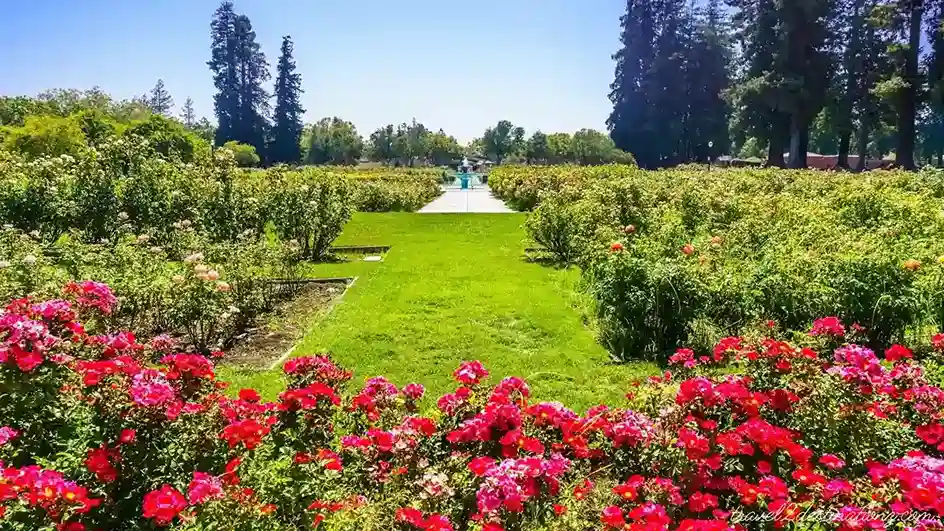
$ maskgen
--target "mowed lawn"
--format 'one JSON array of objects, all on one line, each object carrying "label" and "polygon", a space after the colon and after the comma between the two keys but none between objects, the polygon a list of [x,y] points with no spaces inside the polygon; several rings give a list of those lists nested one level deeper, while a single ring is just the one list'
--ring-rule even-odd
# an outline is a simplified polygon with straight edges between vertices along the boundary
[{"label": "mowed lawn", "polygon": [[[339,363],[354,371],[356,383],[375,375],[383,375],[400,385],[412,382],[423,383],[434,398],[455,388],[451,373],[461,361],[477,359],[487,365],[493,381],[512,375],[526,378],[537,398],[560,401],[578,410],[603,402],[618,404],[632,379],[659,371],[649,363],[614,365],[583,322],[581,297],[575,287],[580,275],[576,269],[562,270],[525,261],[523,251],[526,244],[522,214],[457,214],[359,213],[349,223],[335,245],[391,245],[382,263],[356,262],[316,265],[319,276],[357,276],[356,282],[326,317],[316,324],[294,351],[296,356],[329,352]],[[281,383],[275,374],[233,375],[239,384],[271,388]]]}]

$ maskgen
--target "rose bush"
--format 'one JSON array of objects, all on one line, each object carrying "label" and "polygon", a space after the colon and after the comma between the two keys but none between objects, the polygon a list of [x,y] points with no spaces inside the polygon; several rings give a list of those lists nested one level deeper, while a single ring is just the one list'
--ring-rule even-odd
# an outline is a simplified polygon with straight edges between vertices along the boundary
[{"label": "rose bush", "polygon": [[147,340],[105,328],[117,301],[105,284],[69,285],[58,300],[12,300],[0,314],[0,521],[10,530],[230,529],[245,530],[355,529],[449,530],[586,529],[750,529],[775,527],[853,530],[897,528],[906,517],[909,529],[940,529],[944,505],[944,391],[928,382],[920,360],[940,360],[944,338],[912,349],[896,344],[878,353],[848,340],[861,332],[836,318],[825,319],[795,344],[773,337],[728,337],[709,351],[680,350],[671,358],[677,372],[635,383],[627,407],[600,405],[580,415],[559,403],[534,400],[527,382],[511,376],[491,386],[486,366],[468,361],[455,370],[456,391],[427,402],[421,385],[398,386],[380,376],[348,391],[351,375],[323,355],[290,359],[283,368],[286,389],[270,402],[251,389],[227,390],[207,358],[178,350],[162,338]]},{"label": "rose bush", "polygon": [[596,307],[599,337],[617,359],[664,358],[676,347],[693,344],[706,349],[723,336],[742,333],[771,317],[787,330],[804,330],[817,316],[833,314],[866,327],[872,347],[903,340],[909,331],[944,326],[944,246],[935,235],[944,229],[938,172],[873,172],[866,175],[779,170],[683,168],[652,172],[626,167],[587,169],[497,169],[495,190],[511,187],[510,198],[533,197],[538,204],[525,223],[531,237],[559,259],[580,266]]}]

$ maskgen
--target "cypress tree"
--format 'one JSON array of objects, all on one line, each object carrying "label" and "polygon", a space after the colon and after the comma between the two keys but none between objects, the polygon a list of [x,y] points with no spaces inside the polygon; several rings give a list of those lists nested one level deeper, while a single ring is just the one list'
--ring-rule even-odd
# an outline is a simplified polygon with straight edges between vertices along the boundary
[{"label": "cypress tree", "polygon": [[272,139],[268,154],[272,163],[298,163],[301,159],[301,148],[300,143],[303,126],[302,119],[304,111],[300,103],[301,85],[301,76],[296,71],[296,66],[293,57],[293,44],[289,36],[285,36],[282,41],[281,52],[277,67],[277,76],[275,86],[276,103],[273,118]]}]

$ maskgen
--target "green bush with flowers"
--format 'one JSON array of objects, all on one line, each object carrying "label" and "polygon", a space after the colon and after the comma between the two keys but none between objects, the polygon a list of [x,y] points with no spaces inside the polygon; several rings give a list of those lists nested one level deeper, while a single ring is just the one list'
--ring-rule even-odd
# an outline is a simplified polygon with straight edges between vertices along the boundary
[{"label": "green bush with flowers", "polygon": [[356,185],[355,200],[358,210],[368,212],[406,211],[410,212],[418,210],[430,202],[442,193],[439,174],[431,171],[411,170],[389,170],[353,171],[347,174]]},{"label": "green bush with flowers", "polygon": [[534,400],[527,382],[514,376],[489,385],[487,368],[473,360],[455,369],[456,390],[431,403],[418,383],[398,386],[380,376],[351,387],[351,374],[323,355],[290,359],[283,368],[285,388],[272,403],[252,389],[231,390],[216,378],[213,362],[162,336],[146,338],[106,328],[117,301],[107,285],[88,281],[67,283],[59,298],[11,300],[0,316],[0,521],[9,530],[52,529],[74,531],[141,529],[298,531],[303,529],[437,531],[583,530],[588,529],[733,530],[771,528],[855,531],[862,529],[940,530],[944,506],[944,391],[927,381],[924,365],[942,360],[944,333],[909,348],[897,343],[878,353],[856,342],[869,332],[832,317],[820,318],[792,343],[779,339],[776,324],[751,336],[722,338],[710,351],[680,349],[669,359],[674,372],[637,382],[628,390],[626,406],[597,406],[580,415],[559,403]]},{"label": "green bush with flowers", "polygon": [[597,302],[597,322],[601,340],[617,358],[663,357],[680,345],[694,343],[706,348],[720,337],[737,333],[772,318],[789,330],[802,330],[819,315],[836,315],[867,328],[871,345],[904,340],[907,335],[944,325],[944,265],[938,262],[944,251],[939,235],[944,229],[944,202],[939,195],[941,172],[874,172],[859,174],[832,172],[685,167],[656,172],[623,168],[589,178],[576,173],[542,181],[540,169],[499,172],[500,178],[516,184],[514,194],[541,197],[525,225],[532,237],[555,256],[582,267],[586,286]]}]

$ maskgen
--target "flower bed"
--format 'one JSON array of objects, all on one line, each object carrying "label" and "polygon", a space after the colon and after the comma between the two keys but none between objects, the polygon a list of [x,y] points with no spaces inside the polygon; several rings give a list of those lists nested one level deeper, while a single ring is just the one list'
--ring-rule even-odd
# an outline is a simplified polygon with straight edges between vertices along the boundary
[{"label": "flower bed", "polygon": [[[581,415],[560,404],[532,402],[527,382],[513,376],[488,385],[488,371],[478,362],[465,362],[454,373],[458,388],[430,404],[419,384],[399,387],[379,376],[346,393],[351,374],[324,357],[295,358],[284,364],[285,391],[268,403],[253,389],[231,390],[215,378],[213,363],[205,357],[176,350],[158,337],[148,341],[102,328],[115,300],[105,285],[70,286],[59,300],[13,300],[0,315],[0,517],[3,529],[113,530],[154,528],[268,530],[332,529],[473,530],[561,529],[716,529],[786,527],[854,530],[891,528],[906,520],[911,529],[941,529],[931,521],[944,514],[944,391],[927,383],[919,358],[938,359],[944,335],[933,337],[934,349],[914,351],[894,344],[880,356],[853,342],[839,319],[825,319],[796,345],[773,338],[725,338],[710,352],[679,351],[672,357],[678,372],[638,383],[627,396],[629,407],[598,406]],[[711,377],[722,366],[739,374]]]},{"label": "flower bed", "polygon": [[540,168],[526,171],[521,184],[542,200],[525,222],[529,235],[558,260],[579,265],[595,302],[601,342],[619,359],[664,358],[677,347],[694,344],[704,349],[725,335],[746,333],[772,318],[787,330],[805,330],[817,316],[832,314],[867,328],[872,346],[905,340],[909,335],[944,326],[944,265],[944,247],[937,235],[944,230],[944,203],[940,194],[944,171],[862,173],[743,169],[710,170],[692,167],[654,172],[628,168],[606,170],[592,178],[575,173],[545,179]]}]

